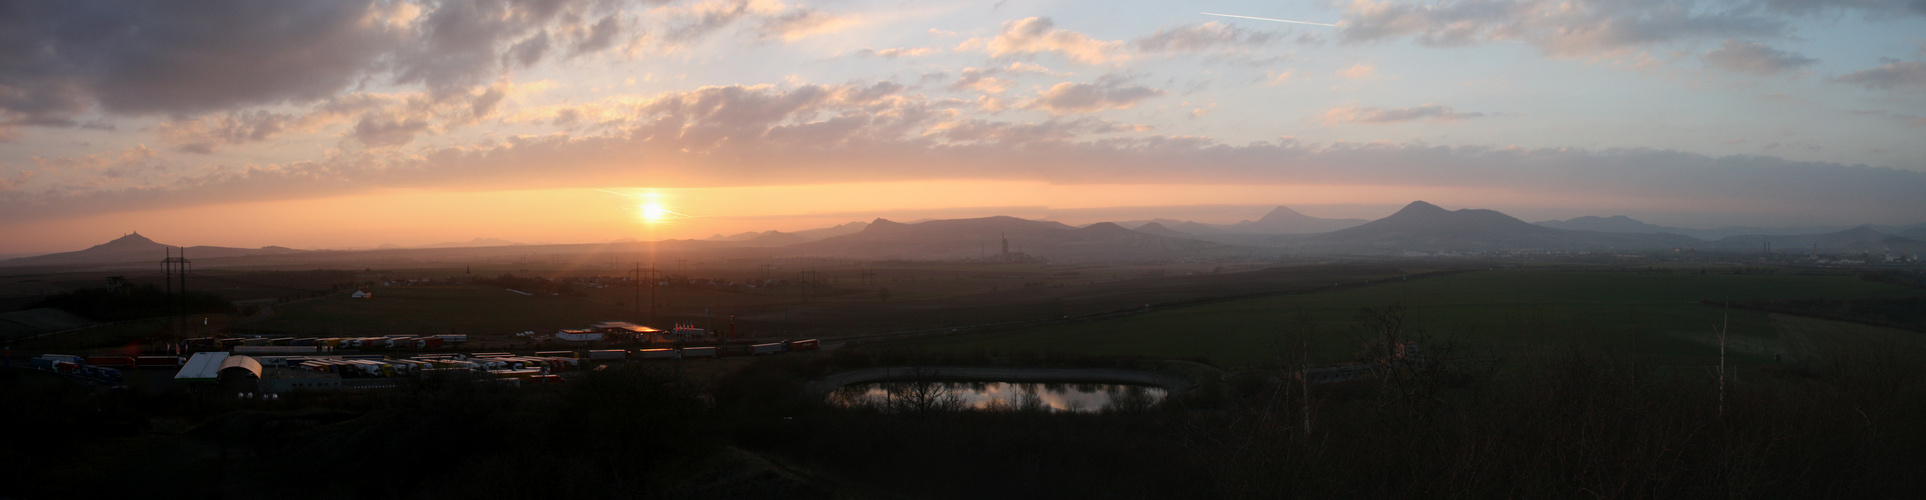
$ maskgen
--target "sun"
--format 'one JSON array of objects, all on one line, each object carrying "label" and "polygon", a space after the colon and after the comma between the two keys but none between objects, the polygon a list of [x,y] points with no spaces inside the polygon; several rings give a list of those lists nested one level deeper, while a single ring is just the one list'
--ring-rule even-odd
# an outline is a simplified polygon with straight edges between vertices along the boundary
[{"label": "sun", "polygon": [[652,202],[644,204],[640,208],[640,215],[643,221],[650,224],[662,222],[668,219],[673,212],[666,209],[659,203]]}]

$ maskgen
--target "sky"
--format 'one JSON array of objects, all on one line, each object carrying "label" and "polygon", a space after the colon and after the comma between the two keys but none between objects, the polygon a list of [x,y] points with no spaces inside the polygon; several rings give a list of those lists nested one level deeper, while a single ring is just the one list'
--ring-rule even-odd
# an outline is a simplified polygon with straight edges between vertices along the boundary
[{"label": "sky", "polygon": [[1376,218],[1418,198],[1449,208],[1493,208],[1529,220],[1624,214],[1652,223],[1686,226],[1926,223],[1926,0],[1466,0],[1400,1],[998,2],[496,0],[446,1],[199,0],[174,2],[19,0],[0,5],[0,255],[76,250],[135,231],[169,244],[341,248],[426,244],[489,237],[525,242],[578,243],[808,229],[855,221],[1011,215],[1076,223],[1165,217],[1224,223],[1255,218],[1281,204],[1313,216]]}]

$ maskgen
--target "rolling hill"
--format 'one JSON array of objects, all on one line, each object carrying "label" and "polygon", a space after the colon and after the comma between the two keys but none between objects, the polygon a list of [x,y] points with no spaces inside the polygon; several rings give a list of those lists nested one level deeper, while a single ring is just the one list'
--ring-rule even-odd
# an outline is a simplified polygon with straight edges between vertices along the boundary
[{"label": "rolling hill", "polygon": [[[157,265],[172,252],[179,254],[179,247],[156,242],[135,232],[83,250],[18,258],[0,261],[0,266],[71,265],[151,262]],[[244,256],[301,254],[307,251],[275,246],[269,246],[253,249],[207,246],[185,247],[185,256],[190,259],[235,257]]]}]

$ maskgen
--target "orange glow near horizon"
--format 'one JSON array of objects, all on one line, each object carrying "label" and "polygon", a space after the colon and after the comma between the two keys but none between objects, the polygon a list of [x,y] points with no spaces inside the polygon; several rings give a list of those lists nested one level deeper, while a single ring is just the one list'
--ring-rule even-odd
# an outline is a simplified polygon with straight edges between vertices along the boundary
[{"label": "orange glow near horizon", "polygon": [[[901,221],[1005,215],[1077,224],[1154,217],[1155,207],[1250,206],[1249,210],[1206,217],[1175,216],[1212,224],[1259,218],[1271,206],[1286,205],[1312,216],[1374,218],[1389,214],[1381,207],[1423,199],[1448,208],[1514,206],[1609,207],[1641,202],[1619,198],[1590,199],[1462,188],[1399,186],[1263,185],[1065,185],[1023,181],[946,180],[930,181],[696,188],[630,187],[485,191],[387,190],[334,198],[253,202],[85,216],[54,220],[0,223],[0,233],[37,236],[34,241],[15,241],[0,253],[44,253],[79,250],[135,230],[165,244],[252,247],[275,245],[299,248],[370,248],[385,244],[415,246],[490,237],[525,243],[592,243],[631,238],[636,240],[699,239],[714,235],[766,230],[795,231],[879,218]],[[1113,207],[1134,207],[1133,215],[1117,215]]]}]

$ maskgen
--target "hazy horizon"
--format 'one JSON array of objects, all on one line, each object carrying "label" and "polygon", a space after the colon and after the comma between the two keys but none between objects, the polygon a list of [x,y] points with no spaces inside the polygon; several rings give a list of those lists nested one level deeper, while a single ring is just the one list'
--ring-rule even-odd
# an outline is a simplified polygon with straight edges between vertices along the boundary
[{"label": "hazy horizon", "polygon": [[[482,238],[557,243],[704,238],[750,231],[812,229],[855,221],[1013,216],[1078,224],[1164,217],[1222,224],[1257,218],[1280,204],[1315,217],[1377,219],[1416,199],[1450,208],[1492,208],[1527,221],[1618,215],[1680,228],[1926,223],[1926,48],[1926,11],[1902,2],[1483,2],[1209,2],[1197,4],[704,1],[688,2],[220,2],[163,8],[46,1],[11,3],[1,24],[0,103],[0,255],[75,251],[135,230],[169,244],[309,248],[412,246]],[[1205,12],[1333,24],[1324,26],[1209,15]]]}]

